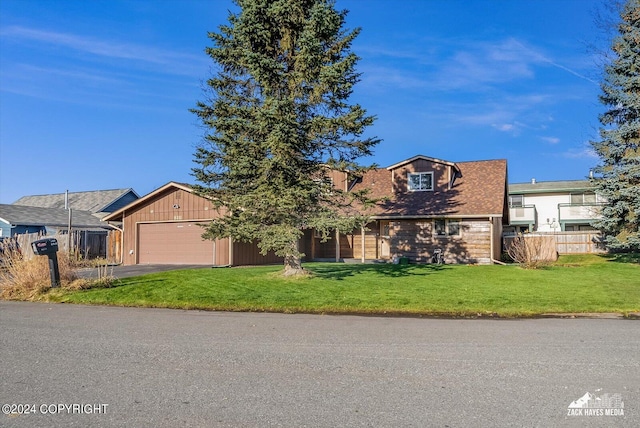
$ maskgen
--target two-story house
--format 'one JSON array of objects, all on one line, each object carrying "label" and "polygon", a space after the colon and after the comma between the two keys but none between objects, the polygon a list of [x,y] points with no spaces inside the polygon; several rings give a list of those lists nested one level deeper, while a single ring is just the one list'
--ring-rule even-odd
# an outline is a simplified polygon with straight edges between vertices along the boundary
[{"label": "two-story house", "polygon": [[[343,171],[330,171],[329,177],[334,186],[346,192],[369,189],[371,197],[381,199],[373,208],[354,208],[353,213],[365,215],[371,220],[365,227],[348,234],[335,234],[326,242],[312,229],[306,229],[299,245],[307,260],[341,260],[349,258],[388,261],[404,257],[413,262],[429,262],[435,249],[442,249],[448,262],[473,263],[490,263],[500,257],[502,228],[508,224],[507,181],[506,160],[496,160],[455,163],[423,156],[416,156],[385,168],[372,169],[360,177]],[[202,240],[202,225],[219,215],[210,200],[194,193],[190,185],[172,182],[106,216],[103,220],[121,222],[123,231],[123,264],[163,263],[221,265],[237,265],[281,263],[283,259],[272,254],[261,255],[255,243],[234,242],[229,238],[207,241]]]},{"label": "two-story house", "polygon": [[505,233],[542,232],[562,232],[594,230],[590,223],[600,215],[603,198],[595,192],[590,180],[559,181],[551,181],[539,182],[532,178],[531,182],[525,183],[518,183],[509,185],[509,201],[510,221],[509,226],[505,229]]},{"label": "two-story house", "polygon": [[508,224],[507,183],[507,160],[495,160],[464,162],[452,162],[419,155],[384,168],[373,169],[360,177],[354,177],[346,172],[335,172],[331,178],[334,184],[348,190],[370,189],[370,196],[382,199],[375,207],[363,211],[372,220],[365,229],[345,235],[339,235],[324,243],[312,230],[306,231],[302,246],[302,250],[310,260],[343,258],[391,260],[405,256],[409,261],[420,263],[429,262],[436,249],[443,249],[446,262],[487,264],[499,259],[501,252],[501,238],[503,226]]}]

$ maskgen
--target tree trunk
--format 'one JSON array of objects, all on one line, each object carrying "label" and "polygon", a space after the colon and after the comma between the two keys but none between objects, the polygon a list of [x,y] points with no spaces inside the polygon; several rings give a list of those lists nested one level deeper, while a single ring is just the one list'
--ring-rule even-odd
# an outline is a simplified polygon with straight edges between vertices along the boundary
[{"label": "tree trunk", "polygon": [[286,255],[284,259],[284,271],[283,276],[290,276],[301,275],[305,273],[305,272],[301,264],[301,259],[299,255]]}]

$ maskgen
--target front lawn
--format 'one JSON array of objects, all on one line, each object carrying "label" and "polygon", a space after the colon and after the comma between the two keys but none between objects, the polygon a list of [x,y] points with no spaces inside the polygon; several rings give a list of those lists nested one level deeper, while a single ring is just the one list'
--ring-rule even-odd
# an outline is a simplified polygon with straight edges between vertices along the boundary
[{"label": "front lawn", "polygon": [[51,301],[90,304],[237,311],[259,311],[320,313],[401,314],[459,316],[533,316],[545,313],[623,312],[640,312],[640,265],[597,256],[573,257],[566,256],[552,267],[539,270],[525,270],[516,266],[416,265],[309,263],[304,266],[314,274],[309,278],[288,279],[280,277],[281,265],[245,268],[209,268],[166,272],[119,280],[114,288],[99,288],[82,291],[51,291],[44,296]]}]

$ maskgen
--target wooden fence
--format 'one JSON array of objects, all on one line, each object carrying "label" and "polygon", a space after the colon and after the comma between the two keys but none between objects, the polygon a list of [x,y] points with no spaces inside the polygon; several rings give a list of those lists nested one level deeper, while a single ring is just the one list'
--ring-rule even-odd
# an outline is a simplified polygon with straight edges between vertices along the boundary
[{"label": "wooden fence", "polygon": [[[555,250],[559,255],[568,254],[577,254],[600,253],[606,252],[602,237],[599,231],[570,231],[572,232],[541,233],[537,232],[529,234],[525,234],[522,236],[542,236],[552,241],[555,246]],[[505,235],[503,238],[504,248],[508,248],[514,237],[513,235]]]},{"label": "wooden fence", "polygon": [[[80,258],[87,259],[104,258],[112,262],[120,262],[121,258],[122,242],[121,232],[117,230],[101,231],[72,230],[71,235],[58,233],[52,237],[58,240],[59,251],[63,251],[77,254]],[[28,259],[34,256],[31,247],[31,243],[46,236],[38,233],[32,233],[30,234],[18,234],[11,238],[17,243],[23,256]]]}]

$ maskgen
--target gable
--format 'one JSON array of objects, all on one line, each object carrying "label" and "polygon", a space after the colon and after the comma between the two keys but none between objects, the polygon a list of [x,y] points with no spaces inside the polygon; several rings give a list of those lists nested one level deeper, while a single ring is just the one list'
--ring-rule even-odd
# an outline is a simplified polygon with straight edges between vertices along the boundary
[{"label": "gable", "polygon": [[174,182],[170,182],[165,185],[136,200],[103,218],[104,221],[122,221],[125,216],[129,217],[133,216],[139,221],[167,221],[209,219],[217,215],[211,200],[194,193],[190,185]]},{"label": "gable", "polygon": [[[452,163],[424,157],[416,157],[411,160],[386,168],[391,171],[392,188],[394,193],[402,193],[425,190],[426,191],[444,191],[451,188],[455,179],[459,174],[459,169],[457,165]],[[424,179],[431,181],[430,185],[417,187],[409,180]]]},{"label": "gable", "polygon": [[[506,160],[494,160],[451,163],[417,157],[385,169],[378,169],[367,172],[354,187],[354,190],[370,189],[369,195],[374,198],[383,198],[370,213],[376,218],[389,218],[412,217],[416,218],[492,216],[501,217],[508,215],[507,200],[507,169]],[[406,191],[407,174],[417,171],[434,171],[434,191]],[[449,178],[452,183],[449,187]]]}]

